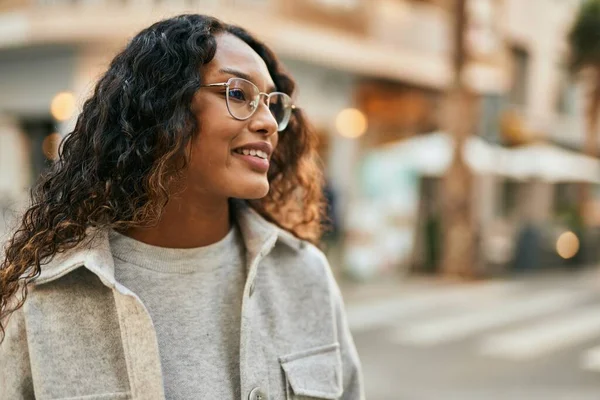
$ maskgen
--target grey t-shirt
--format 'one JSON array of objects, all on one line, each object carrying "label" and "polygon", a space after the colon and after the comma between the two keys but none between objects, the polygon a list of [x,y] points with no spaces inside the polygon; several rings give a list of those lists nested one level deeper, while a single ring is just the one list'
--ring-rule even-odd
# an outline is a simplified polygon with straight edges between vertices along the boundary
[{"label": "grey t-shirt", "polygon": [[209,246],[191,249],[174,249],[151,246],[113,231],[110,235],[110,244],[115,263],[115,279],[137,294],[147,308],[155,326],[161,359],[166,398],[175,400],[184,399],[227,399],[240,398],[240,380],[239,359],[241,302],[246,277],[244,263],[245,251],[241,235],[235,225],[223,240]]}]

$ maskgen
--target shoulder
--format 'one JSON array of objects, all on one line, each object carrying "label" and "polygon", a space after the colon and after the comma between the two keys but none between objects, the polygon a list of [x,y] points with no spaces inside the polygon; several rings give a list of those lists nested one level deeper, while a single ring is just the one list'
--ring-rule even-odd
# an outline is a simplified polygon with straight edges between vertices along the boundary
[{"label": "shoulder", "polygon": [[317,246],[305,240],[298,238],[288,231],[278,228],[279,241],[291,250],[288,255],[290,257],[300,262],[304,262],[313,265],[318,265],[318,268],[329,268],[329,264],[325,255]]},{"label": "shoulder", "polygon": [[275,247],[272,255],[276,263],[278,270],[293,279],[297,279],[305,283],[311,284],[315,287],[322,286],[328,289],[335,289],[336,285],[328,259],[321,249],[309,242],[298,238],[292,234],[284,230],[280,230],[279,235],[279,241],[281,245]]}]

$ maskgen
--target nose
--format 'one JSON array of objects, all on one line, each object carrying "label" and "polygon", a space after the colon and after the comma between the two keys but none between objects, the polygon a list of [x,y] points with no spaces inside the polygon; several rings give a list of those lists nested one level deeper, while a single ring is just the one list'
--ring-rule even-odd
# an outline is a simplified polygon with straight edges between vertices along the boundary
[{"label": "nose", "polygon": [[255,112],[250,119],[249,123],[249,127],[252,132],[261,133],[259,134],[270,136],[277,133],[278,124],[265,101],[259,101],[259,105]]}]

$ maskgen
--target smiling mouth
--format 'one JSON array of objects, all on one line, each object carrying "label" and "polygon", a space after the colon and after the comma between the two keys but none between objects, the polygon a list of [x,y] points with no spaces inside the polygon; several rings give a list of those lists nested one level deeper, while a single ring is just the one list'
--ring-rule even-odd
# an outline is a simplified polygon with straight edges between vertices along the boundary
[{"label": "smiling mouth", "polygon": [[236,153],[242,155],[255,157],[261,159],[267,160],[268,158],[268,154],[260,150],[256,150],[252,149],[253,150],[245,149],[236,149],[232,151]]}]

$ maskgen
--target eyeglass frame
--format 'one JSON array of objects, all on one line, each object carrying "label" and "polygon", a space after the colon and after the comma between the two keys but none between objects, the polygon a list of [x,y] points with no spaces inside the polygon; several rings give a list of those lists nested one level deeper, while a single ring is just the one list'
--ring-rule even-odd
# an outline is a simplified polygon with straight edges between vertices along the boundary
[{"label": "eyeglass frame", "polygon": [[[293,101],[291,97],[287,93],[276,91],[269,93],[261,92],[256,85],[252,82],[246,79],[239,77],[231,77],[226,82],[207,84],[200,85],[200,87],[227,87],[226,96],[226,103],[229,114],[236,120],[244,121],[249,119],[255,114],[258,109],[258,106],[252,111],[248,117],[244,118],[240,118],[234,115],[230,109],[229,102],[229,93],[230,81],[235,79],[240,80],[247,82],[256,88],[258,92],[259,102],[263,95],[267,98],[267,102],[264,103],[268,108],[269,104],[268,102],[271,95],[276,94],[282,94],[288,97],[292,101]],[[290,118],[292,113],[297,109],[296,105],[292,102],[290,109]],[[282,131],[286,129],[288,125],[286,123],[286,127],[281,130]],[[279,123],[277,123],[278,127],[279,127]],[[278,132],[280,132],[279,128]],[[289,124],[289,118],[288,121]]]}]

